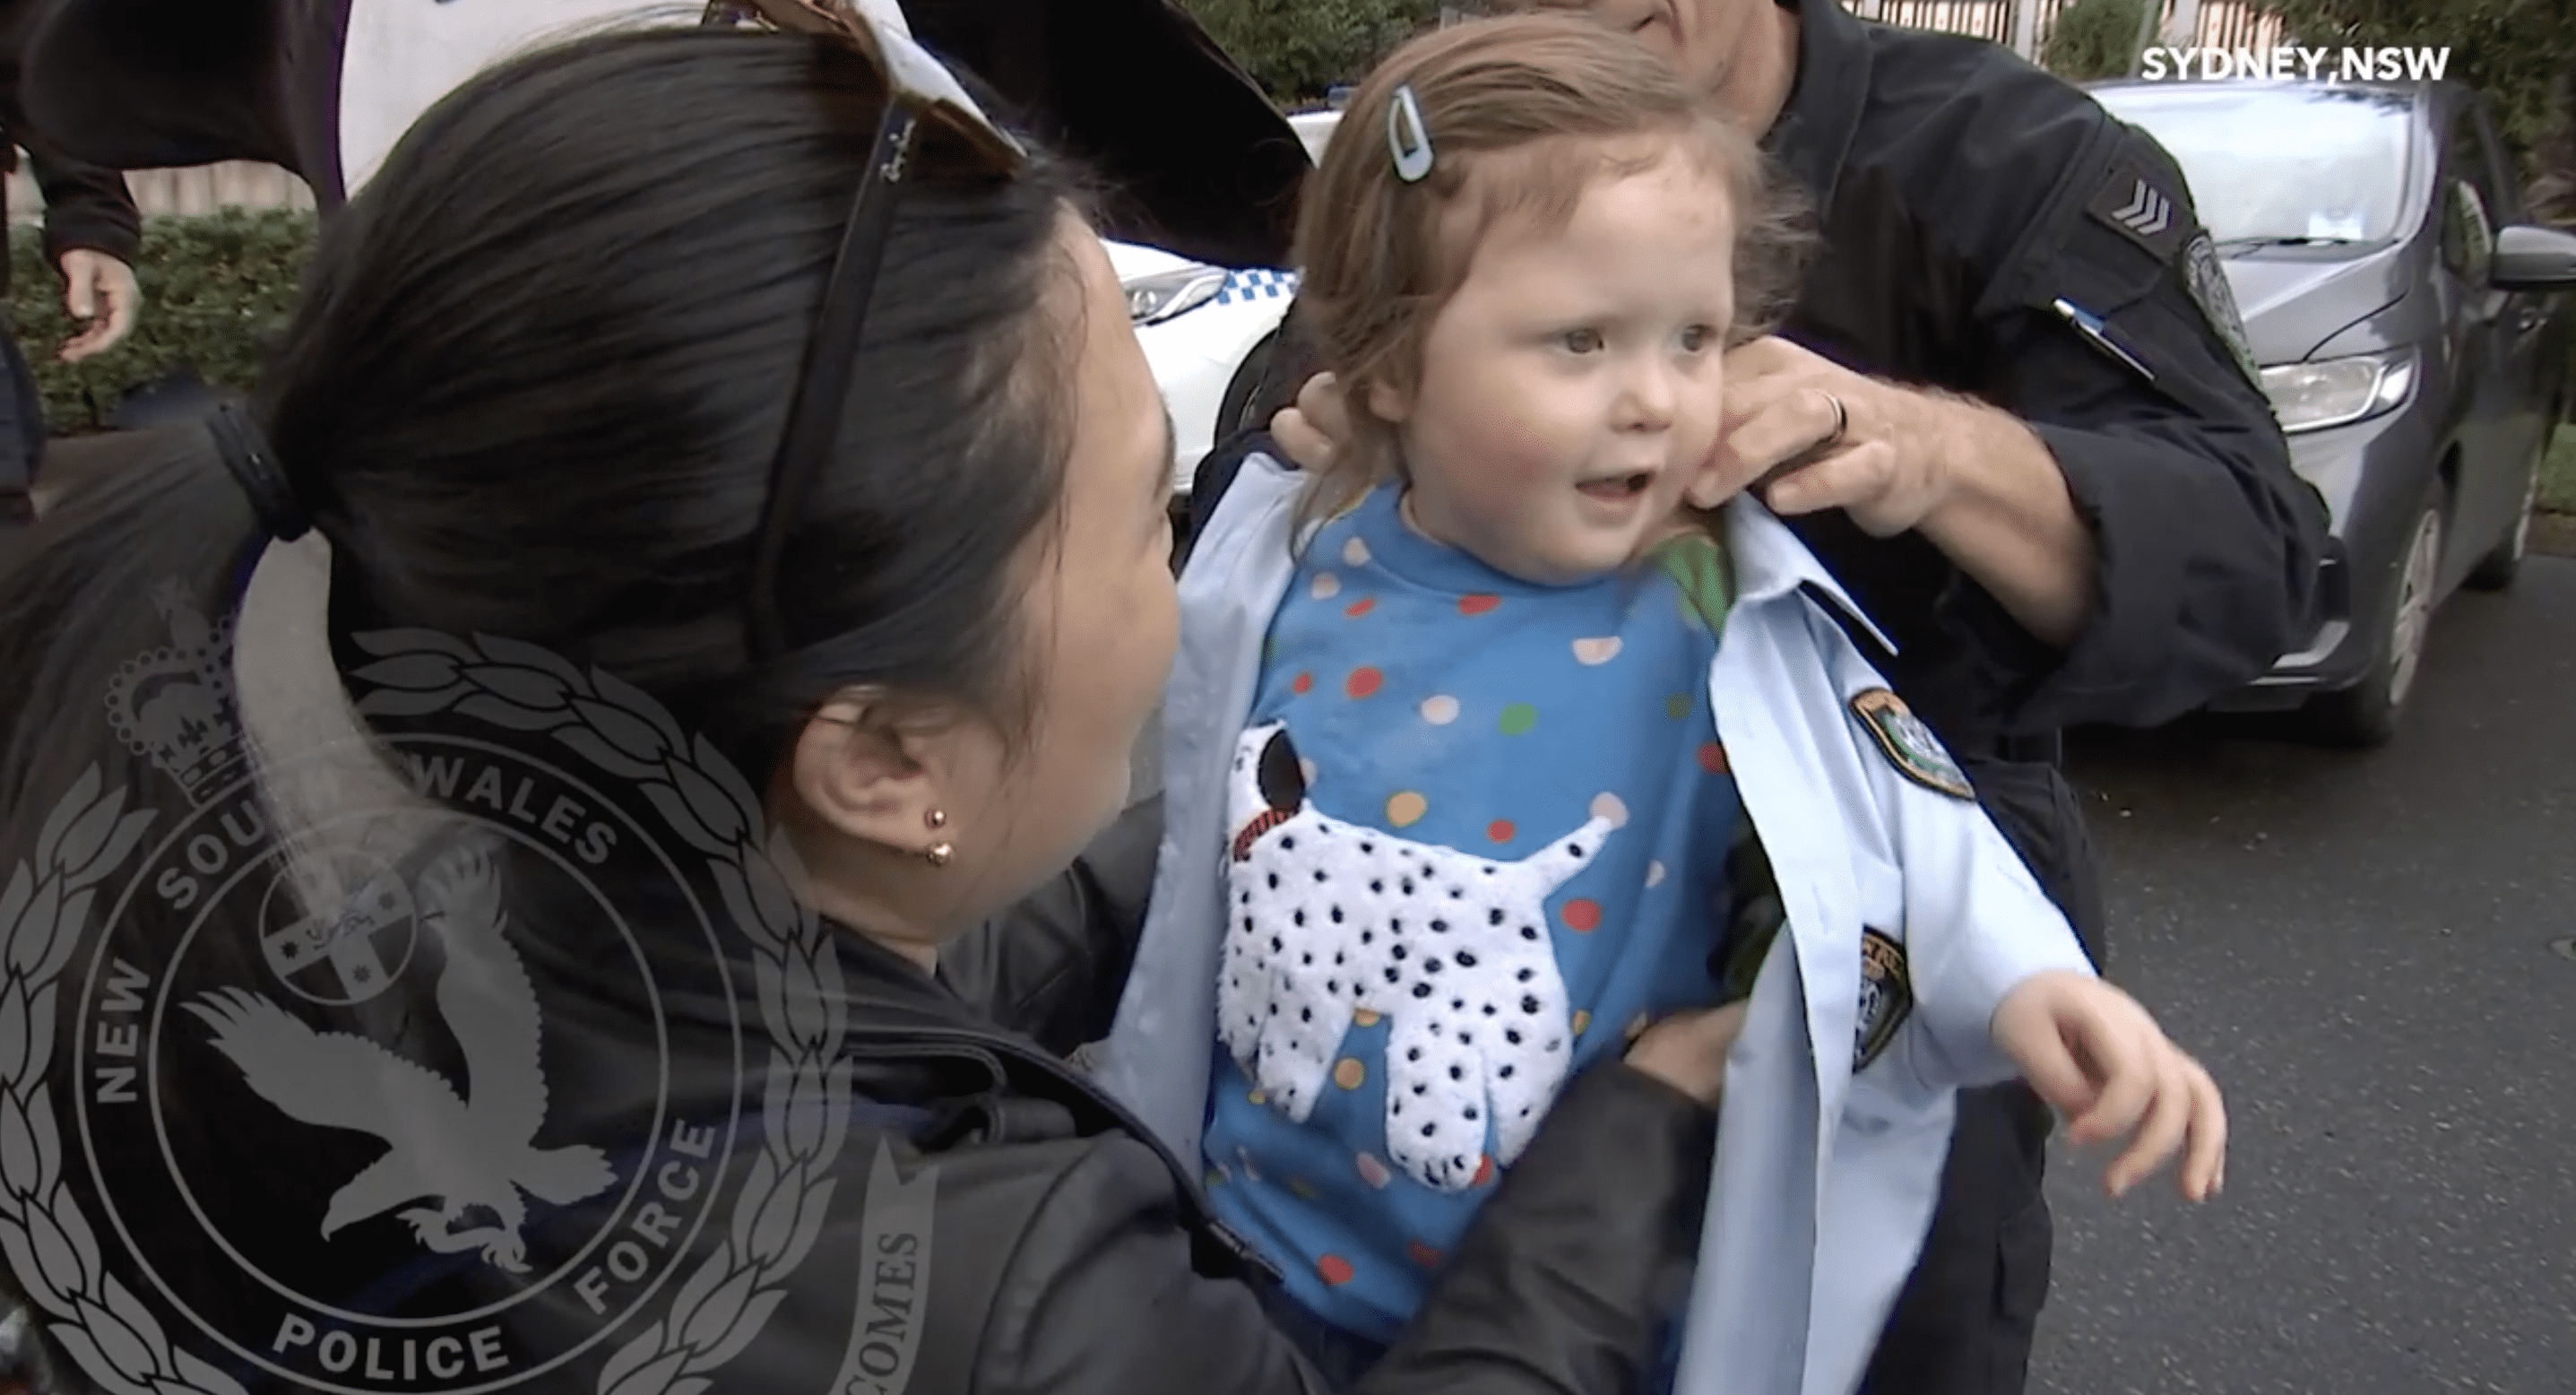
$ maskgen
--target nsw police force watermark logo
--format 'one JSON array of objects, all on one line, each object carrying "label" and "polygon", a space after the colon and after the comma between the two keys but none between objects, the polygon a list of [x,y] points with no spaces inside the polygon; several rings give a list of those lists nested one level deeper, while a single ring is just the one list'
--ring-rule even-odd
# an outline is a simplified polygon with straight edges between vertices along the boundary
[{"label": "nsw police force watermark logo", "polygon": [[[339,856],[335,897],[299,891],[288,854],[330,840],[328,821],[284,843],[268,826],[232,698],[231,636],[169,586],[154,596],[172,642],[127,664],[108,693],[109,721],[166,786],[115,790],[93,766],[0,877],[0,1253],[64,1349],[103,1387],[167,1395],[230,1395],[252,1384],[341,1392],[558,1391],[578,1359],[602,1395],[693,1393],[759,1333],[822,1224],[848,1113],[836,960],[825,930],[786,888],[750,788],[640,691],[522,644],[411,632],[364,637],[361,712],[446,716],[439,736],[395,743],[410,790],[462,816],[405,857]],[[649,922],[666,938],[680,906],[686,964],[704,980],[751,966],[762,1023],[691,1021],[728,1038],[736,1067],[730,1107],[673,1113],[669,955],[648,956],[632,928]],[[634,1006],[661,1058],[591,1045],[565,1022],[599,999]],[[539,964],[544,945],[513,921],[530,904],[585,932],[577,964]],[[570,1137],[561,1115],[602,1099],[625,1102],[612,1122]],[[292,1151],[296,1185],[266,1182],[261,1164]],[[515,1321],[511,1308],[545,1303],[545,1321]]]}]

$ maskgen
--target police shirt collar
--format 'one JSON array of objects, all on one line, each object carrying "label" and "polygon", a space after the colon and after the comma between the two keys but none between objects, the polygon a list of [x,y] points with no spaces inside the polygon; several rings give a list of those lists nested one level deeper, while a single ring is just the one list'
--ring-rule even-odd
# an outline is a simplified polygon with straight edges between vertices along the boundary
[{"label": "police shirt collar", "polygon": [[1814,201],[1820,219],[1830,208],[1838,179],[1848,157],[1867,98],[1874,54],[1861,22],[1834,0],[1777,0],[1800,16],[1797,58],[1790,93],[1763,144]]},{"label": "police shirt collar", "polygon": [[1739,608],[1766,603],[1801,592],[1825,601],[1852,618],[1889,655],[1897,653],[1897,645],[1860,606],[1788,526],[1750,493],[1736,496],[1725,509],[1727,543],[1736,573]]}]

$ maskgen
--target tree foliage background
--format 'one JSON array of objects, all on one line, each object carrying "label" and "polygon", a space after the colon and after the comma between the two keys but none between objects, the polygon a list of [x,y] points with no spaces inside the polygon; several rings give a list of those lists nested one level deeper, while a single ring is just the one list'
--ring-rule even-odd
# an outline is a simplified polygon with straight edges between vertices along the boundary
[{"label": "tree foliage background", "polygon": [[2482,89],[2494,105],[2501,133],[2523,161],[2526,177],[2544,181],[2576,172],[2576,151],[2570,151],[2571,97],[2576,97],[2576,4],[2568,0],[2271,0],[2267,7],[2280,15],[2296,43],[2307,46],[2424,46],[2450,49],[2449,77]]},{"label": "tree foliage background", "polygon": [[2051,26],[2040,57],[2042,65],[2059,76],[2078,83],[2125,75],[2139,47],[2140,32],[2145,21],[2145,0],[2075,0],[2059,13]]},{"label": "tree foliage background", "polygon": [[1183,7],[1283,105],[1320,99],[1335,84],[1359,81],[1378,58],[1441,14],[1441,0],[1181,0]]}]

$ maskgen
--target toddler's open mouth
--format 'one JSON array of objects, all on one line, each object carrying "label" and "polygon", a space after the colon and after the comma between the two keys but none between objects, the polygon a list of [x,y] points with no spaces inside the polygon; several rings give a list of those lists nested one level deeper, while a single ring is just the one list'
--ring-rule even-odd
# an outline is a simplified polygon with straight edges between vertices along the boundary
[{"label": "toddler's open mouth", "polygon": [[1580,482],[1577,489],[1590,497],[1610,501],[1624,500],[1643,494],[1652,484],[1654,471],[1637,471],[1624,474],[1601,477]]}]

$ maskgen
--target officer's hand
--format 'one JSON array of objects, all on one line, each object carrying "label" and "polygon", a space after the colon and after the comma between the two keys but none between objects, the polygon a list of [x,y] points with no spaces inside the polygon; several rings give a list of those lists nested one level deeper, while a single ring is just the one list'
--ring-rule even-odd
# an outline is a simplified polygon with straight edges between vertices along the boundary
[{"label": "officer's hand", "polygon": [[2129,995],[2089,975],[2051,970],[2031,977],[2006,997],[1991,1027],[1997,1046],[2020,1066],[2031,1086],[2069,1119],[2069,1138],[2079,1146],[2134,1135],[2132,1143],[2105,1174],[2109,1191],[2116,1197],[2159,1168],[2187,1143],[2177,1180],[2184,1197],[2199,1202],[2217,1193],[2223,1181],[2227,1124],[2219,1090],[2204,1068],[2167,1039],[2151,1015]]},{"label": "officer's hand", "polygon": [[1348,439],[1351,428],[1346,399],[1335,376],[1327,371],[1308,379],[1299,391],[1295,403],[1274,415],[1270,428],[1271,435],[1294,466],[1306,470],[1322,470],[1330,468],[1340,443]]},{"label": "officer's hand", "polygon": [[[1693,503],[1711,508],[1749,487],[1780,515],[1796,515],[1843,508],[1867,533],[1889,537],[1915,527],[1947,494],[1947,481],[1939,454],[1920,427],[1927,401],[1917,394],[1858,375],[1789,341],[1768,336],[1729,351],[1724,362],[1724,434],[1714,457],[1689,492]],[[1836,402],[1844,409],[1838,435]]]},{"label": "officer's hand", "polygon": [[128,264],[104,253],[87,249],[75,249],[64,253],[59,265],[66,283],[64,306],[69,317],[88,326],[62,345],[57,355],[63,363],[76,363],[109,351],[129,333],[136,321],[141,299],[135,274]]},{"label": "officer's hand", "polygon": [[1741,1001],[1722,1007],[1678,1014],[1653,1023],[1632,1044],[1625,1058],[1626,1066],[1645,1072],[1705,1104],[1715,1106],[1721,1095],[1728,1056],[1744,1025],[1749,1005]]}]

